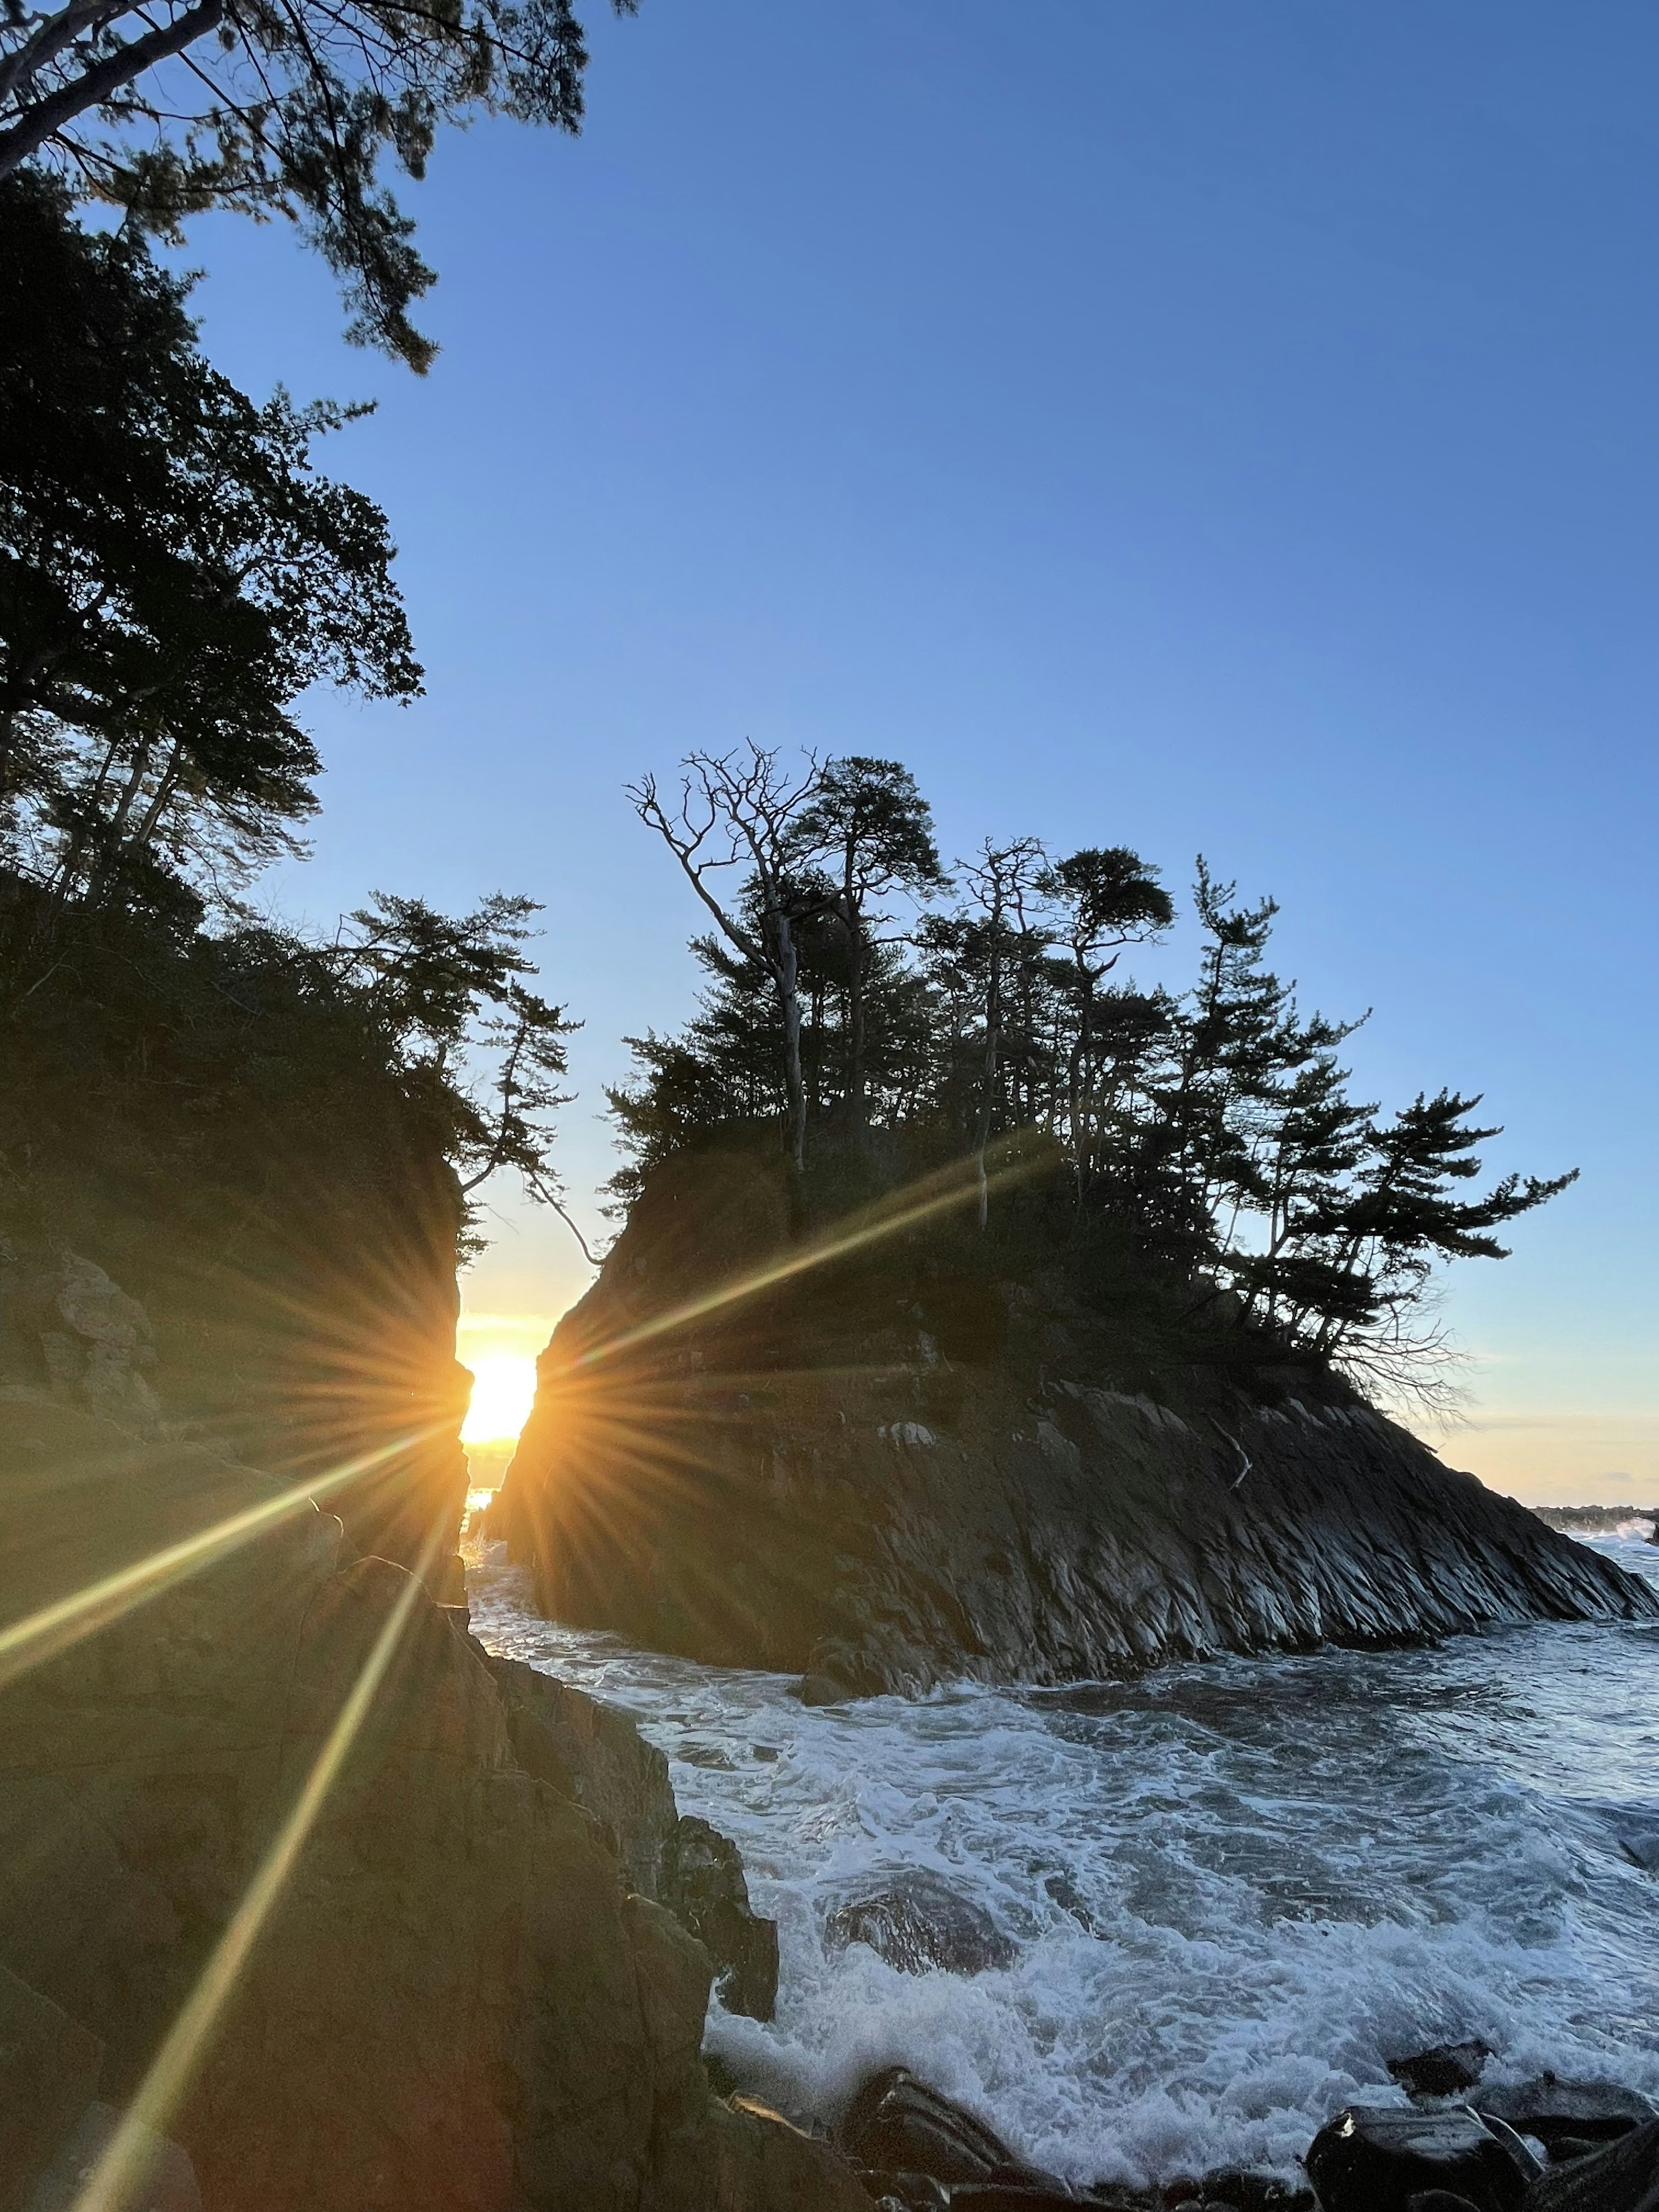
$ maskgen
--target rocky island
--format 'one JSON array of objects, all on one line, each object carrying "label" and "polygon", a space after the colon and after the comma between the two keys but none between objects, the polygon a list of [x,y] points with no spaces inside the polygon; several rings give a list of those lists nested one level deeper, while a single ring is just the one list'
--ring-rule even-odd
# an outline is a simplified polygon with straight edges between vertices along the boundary
[{"label": "rocky island", "polygon": [[592,1291],[562,1322],[540,1365],[540,1394],[490,1522],[527,1565],[547,1613],[710,1662],[799,1672],[811,1697],[922,1689],[951,1677],[1054,1684],[1215,1653],[1404,1643],[1528,1619],[1648,1618],[1659,1613],[1653,1589],[1454,1468],[1316,1362],[1276,1359],[1218,1316],[1213,1296],[1183,1331],[1142,1280],[1132,1310],[1079,1267],[1050,1229],[1064,1195],[1029,1184],[988,1238],[959,1218],[908,1222],[910,1194],[872,1207],[849,1253],[844,1225],[826,1239],[823,1263],[794,1273],[784,1167],[715,1147],[668,1161],[650,1180]]}]

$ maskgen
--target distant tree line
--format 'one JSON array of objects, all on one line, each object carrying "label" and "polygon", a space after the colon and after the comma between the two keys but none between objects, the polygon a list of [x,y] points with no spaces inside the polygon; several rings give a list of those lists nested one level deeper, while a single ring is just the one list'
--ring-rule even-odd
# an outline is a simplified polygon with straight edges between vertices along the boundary
[{"label": "distant tree line", "polygon": [[630,1161],[613,1188],[625,1202],[653,1164],[705,1133],[737,1121],[774,1124],[798,1174],[815,1154],[901,1141],[911,1158],[956,1153],[975,1164],[980,1224],[989,1220],[988,1152],[1011,1132],[1040,1132],[1059,1152],[1079,1224],[1115,1223],[1138,1258],[1190,1284],[1194,1309],[1218,1309],[1284,1345],[1387,1387],[1429,1389],[1445,1343],[1424,1302],[1438,1261],[1507,1255],[1495,1232],[1574,1180],[1508,1175],[1477,1193],[1480,1099],[1443,1090],[1389,1113],[1353,1094],[1340,1049],[1359,1024],[1305,1012],[1267,958],[1275,903],[1247,903],[1200,860],[1193,902],[1201,943],[1196,973],[1184,991],[1139,984],[1120,965],[1129,948],[1162,941],[1176,915],[1158,871],[1123,845],[1053,853],[1035,837],[990,838],[946,872],[927,802],[901,763],[858,756],[796,763],[753,746],[726,755],[692,754],[671,791],[647,776],[629,793],[639,815],[672,853],[714,926],[691,944],[708,979],[696,1017],[677,1035],[631,1039],[639,1074],[609,1094]]}]

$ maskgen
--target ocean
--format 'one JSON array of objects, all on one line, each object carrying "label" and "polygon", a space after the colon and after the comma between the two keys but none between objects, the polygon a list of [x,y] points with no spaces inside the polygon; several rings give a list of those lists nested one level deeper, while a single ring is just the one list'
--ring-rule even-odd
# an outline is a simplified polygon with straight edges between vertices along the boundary
[{"label": "ocean", "polygon": [[[888,1697],[813,1711],[798,1704],[792,1677],[702,1667],[538,1619],[519,1570],[480,1563],[470,1576],[474,1628],[485,1644],[627,1709],[668,1758],[678,1800],[739,1843],[756,1909],[778,1919],[782,1963],[776,2020],[765,2025],[712,2008],[707,2042],[746,2088],[798,2119],[828,2121],[872,2069],[901,2063],[983,2116],[1022,2156],[1075,2181],[1159,2182],[1227,2163],[1293,2172],[1314,2131],[1346,2102],[1399,2103],[1385,2061],[1438,2042],[1480,2036],[1496,2051],[1488,2079],[1521,2078],[1546,2068],[1659,2094],[1659,1624],[1527,1626],[1414,1650],[1222,1660],[1055,1692],[957,1686],[917,1701]],[[1012,1964],[972,1976],[900,1972],[862,1944],[825,1947],[825,1920],[835,1907],[904,1867],[924,1867],[988,1911],[1015,1948]],[[1659,1583],[1659,1550],[1639,1540],[1646,1524],[1589,1540]]]}]

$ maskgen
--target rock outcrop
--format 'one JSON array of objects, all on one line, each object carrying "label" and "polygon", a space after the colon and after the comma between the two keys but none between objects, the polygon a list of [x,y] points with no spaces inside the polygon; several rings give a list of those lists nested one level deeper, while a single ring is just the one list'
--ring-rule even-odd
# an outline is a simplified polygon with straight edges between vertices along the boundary
[{"label": "rock outcrop", "polygon": [[612,1850],[625,1887],[666,1907],[708,1953],[725,2008],[768,2021],[773,2016],[779,1975],[776,1923],[753,1914],[739,1854],[732,1843],[697,1816],[678,1814],[664,1754],[644,1740],[626,1714],[521,1662],[483,1652],[504,1704],[514,1759],[528,1772],[547,1781],[595,1818]]},{"label": "rock outcrop", "polygon": [[1061,1253],[1014,1276],[998,1243],[911,1224],[902,1204],[812,1241],[791,1226],[786,1191],[752,1159],[715,1156],[672,1162],[648,1186],[590,1293],[561,1324],[541,1364],[538,1398],[491,1522],[532,1571],[544,1613],[707,1662],[803,1672],[808,1695],[916,1690],[951,1677],[1052,1682],[1105,1676],[1166,1660],[1224,1652],[1412,1642],[1516,1620],[1659,1615],[1654,1591],[1440,1459],[1318,1367],[1239,1362],[1240,1335],[1167,1339],[1153,1370],[1122,1319],[1082,1293]]},{"label": "rock outcrop", "polygon": [[[672,1912],[630,1884],[629,1823],[604,1820],[579,1799],[610,1785],[564,1742],[565,1777],[526,1771],[496,1680],[454,1611],[432,1602],[402,1568],[373,1558],[341,1561],[339,1523],[309,1504],[270,1514],[285,1495],[272,1480],[185,1444],[134,1439],[64,1404],[15,1389],[0,1395],[0,1545],[9,1565],[3,1628],[237,1516],[250,1539],[145,1585],[145,1602],[118,1610],[115,1580],[88,1635],[46,1634],[0,1652],[0,2003],[21,2025],[9,2063],[28,2076],[35,2121],[18,2155],[40,2170],[66,2123],[130,2098],[262,1865],[286,1869],[164,2127],[190,2159],[208,2212],[857,2212],[866,2201],[836,2154],[770,2115],[718,2102],[698,2055],[714,1965]],[[391,1653],[355,1729],[340,1734],[353,1691]],[[589,1720],[590,1742],[623,1763],[616,1717]],[[327,1781],[301,1833],[286,1826],[317,1776]],[[15,2169],[7,2182],[21,2203],[36,2174]]]}]

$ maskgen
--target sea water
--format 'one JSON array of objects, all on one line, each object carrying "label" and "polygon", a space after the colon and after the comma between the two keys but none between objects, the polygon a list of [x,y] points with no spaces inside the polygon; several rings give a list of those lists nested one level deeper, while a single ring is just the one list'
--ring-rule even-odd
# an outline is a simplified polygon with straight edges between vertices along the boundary
[{"label": "sea water", "polygon": [[[1225,2163],[1291,2169],[1317,2127],[1345,2103],[1398,2103],[1385,2061],[1438,2042],[1480,2036],[1498,2052],[1489,2079],[1540,2071],[1613,2080],[1659,2098],[1659,1624],[1545,1625],[1453,1639],[1433,1650],[1223,1661],[1167,1668],[1139,1681],[1042,1692],[953,1686],[920,1701],[886,1698],[806,1710],[785,1676],[698,1666],[538,1620],[517,1570],[482,1564],[471,1577],[474,1627],[485,1643],[626,1708],[668,1758],[678,1801],[738,1840],[756,1908],[778,1920],[782,1966],[775,2021],[764,2025],[712,2008],[707,2042],[746,2088],[799,2119],[829,2120],[870,2070],[900,2062],[985,2117],[1021,2155],[1076,2181],[1161,2181]],[[825,1948],[827,1912],[902,1867],[925,1867],[986,1910],[1017,1948],[1012,1965],[974,1975],[899,1972],[864,1945]],[[1659,1583],[1659,1558],[1641,1527],[1590,1540],[1624,1565]]]}]

